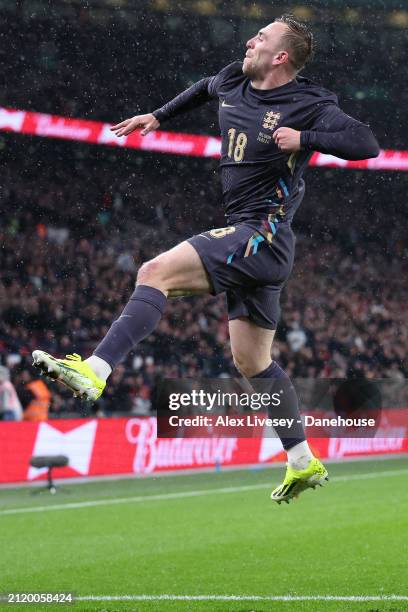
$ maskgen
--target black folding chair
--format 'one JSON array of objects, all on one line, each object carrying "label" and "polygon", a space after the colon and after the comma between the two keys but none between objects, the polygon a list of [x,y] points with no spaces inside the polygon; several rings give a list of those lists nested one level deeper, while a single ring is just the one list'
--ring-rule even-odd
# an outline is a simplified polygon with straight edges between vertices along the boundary
[{"label": "black folding chair", "polygon": [[37,468],[48,468],[48,482],[45,488],[40,489],[37,491],[33,491],[33,493],[39,493],[47,489],[51,494],[56,494],[56,487],[53,481],[52,476],[52,470],[55,468],[66,467],[68,464],[68,457],[63,455],[48,455],[46,456],[35,456],[31,457],[30,462],[30,466]]}]

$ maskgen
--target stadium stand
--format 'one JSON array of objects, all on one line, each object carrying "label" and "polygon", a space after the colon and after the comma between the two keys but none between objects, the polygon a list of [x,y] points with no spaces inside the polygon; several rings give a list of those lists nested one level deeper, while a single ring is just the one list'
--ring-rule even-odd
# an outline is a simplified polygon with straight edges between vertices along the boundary
[{"label": "stadium stand", "polygon": [[[37,346],[53,353],[89,353],[125,303],[133,285],[137,269],[143,261],[199,230],[224,225],[217,179],[217,162],[135,153],[2,134],[0,138],[3,164],[0,204],[4,212],[0,219],[0,359],[16,379],[29,364],[30,351]],[[387,174],[333,170],[310,170],[307,197],[294,222],[298,237],[296,267],[283,297],[281,321],[274,346],[275,356],[293,376],[355,376],[400,378],[407,375],[405,357],[408,344],[406,309],[407,244],[403,224],[407,176]],[[161,25],[148,13],[136,38],[134,26],[112,15],[111,23],[99,24],[84,11],[82,18],[33,17],[26,20],[8,15],[0,24],[0,32],[7,55],[0,97],[0,105],[65,115],[110,121],[153,108],[205,74],[211,74],[242,53],[243,23],[232,33],[226,21],[188,16],[198,22],[203,42],[197,43],[182,16],[164,18]],[[147,413],[158,378],[181,376],[218,376],[235,374],[228,342],[224,298],[205,297],[172,301],[157,331],[116,371],[105,397],[94,408],[98,414]],[[376,29],[356,31],[342,23],[330,28],[316,26],[321,49],[308,74],[324,74],[326,86],[338,92],[344,110],[371,124],[383,147],[407,148],[398,108],[405,108],[407,94],[391,76],[389,59],[371,44]],[[174,121],[168,129],[216,133],[216,110],[210,106],[201,112]],[[396,32],[386,27],[378,43],[390,49],[393,68],[402,67],[408,46],[407,29],[397,45],[389,45]],[[51,417],[79,410],[69,396],[53,387]],[[104,63],[93,49],[102,43],[106,52]],[[344,49],[358,50],[358,56],[345,56]],[[40,31],[44,34],[40,48],[35,49]],[[393,121],[383,121],[392,108]],[[160,33],[161,45],[153,43]]]}]

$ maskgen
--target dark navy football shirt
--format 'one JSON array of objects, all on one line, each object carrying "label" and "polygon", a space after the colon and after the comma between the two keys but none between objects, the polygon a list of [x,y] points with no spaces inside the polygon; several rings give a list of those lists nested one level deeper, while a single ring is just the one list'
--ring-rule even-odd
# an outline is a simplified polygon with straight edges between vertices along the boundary
[{"label": "dark navy football shirt", "polygon": [[[268,90],[255,89],[247,76],[242,73],[242,62],[233,62],[213,77],[203,79],[152,114],[161,122],[200,105],[212,98],[219,98],[219,121],[222,139],[222,146],[220,167],[225,211],[229,223],[261,217],[272,212],[275,207],[283,205],[286,220],[291,220],[305,193],[302,175],[314,150],[350,159],[360,159],[378,155],[378,145],[369,128],[340,111],[336,95],[305,78],[299,76],[285,85]],[[301,131],[301,150],[292,154],[281,151],[273,140],[273,133],[279,127],[287,127]]]}]

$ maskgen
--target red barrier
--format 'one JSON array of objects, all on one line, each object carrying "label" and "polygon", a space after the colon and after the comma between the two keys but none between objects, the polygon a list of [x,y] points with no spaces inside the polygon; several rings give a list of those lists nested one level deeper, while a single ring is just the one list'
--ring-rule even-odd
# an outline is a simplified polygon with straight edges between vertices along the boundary
[{"label": "red barrier", "polygon": [[[152,132],[143,138],[138,130],[127,137],[117,138],[110,130],[111,124],[87,120],[67,118],[53,115],[4,108],[0,106],[0,131],[6,131],[67,140],[79,141],[102,145],[117,146],[164,153],[202,157],[220,157],[221,139],[216,137],[163,131]],[[379,156],[374,159],[355,161],[344,160],[328,155],[320,153],[314,153],[309,163],[310,166],[318,166],[372,170],[397,170],[408,171],[408,151],[382,150]]]},{"label": "red barrier", "polygon": [[[275,438],[226,438],[156,439],[156,418],[138,418],[58,420],[39,423],[0,423],[0,483],[31,481],[45,477],[46,469],[39,470],[28,466],[32,455],[64,454],[69,457],[69,467],[58,469],[56,477],[69,477],[126,474],[145,474],[168,471],[252,464],[263,464],[286,460],[280,441]],[[369,455],[408,452],[408,438],[396,437],[381,438],[329,439],[313,438],[309,440],[315,454],[323,458],[336,458]]]}]

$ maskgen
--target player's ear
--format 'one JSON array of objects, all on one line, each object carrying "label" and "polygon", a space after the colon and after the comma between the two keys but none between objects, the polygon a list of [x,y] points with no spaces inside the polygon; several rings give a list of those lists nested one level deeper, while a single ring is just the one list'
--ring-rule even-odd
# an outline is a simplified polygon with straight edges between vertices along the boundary
[{"label": "player's ear", "polygon": [[287,63],[289,60],[288,52],[286,51],[278,51],[274,57],[273,62],[274,65],[278,65],[280,64]]}]

